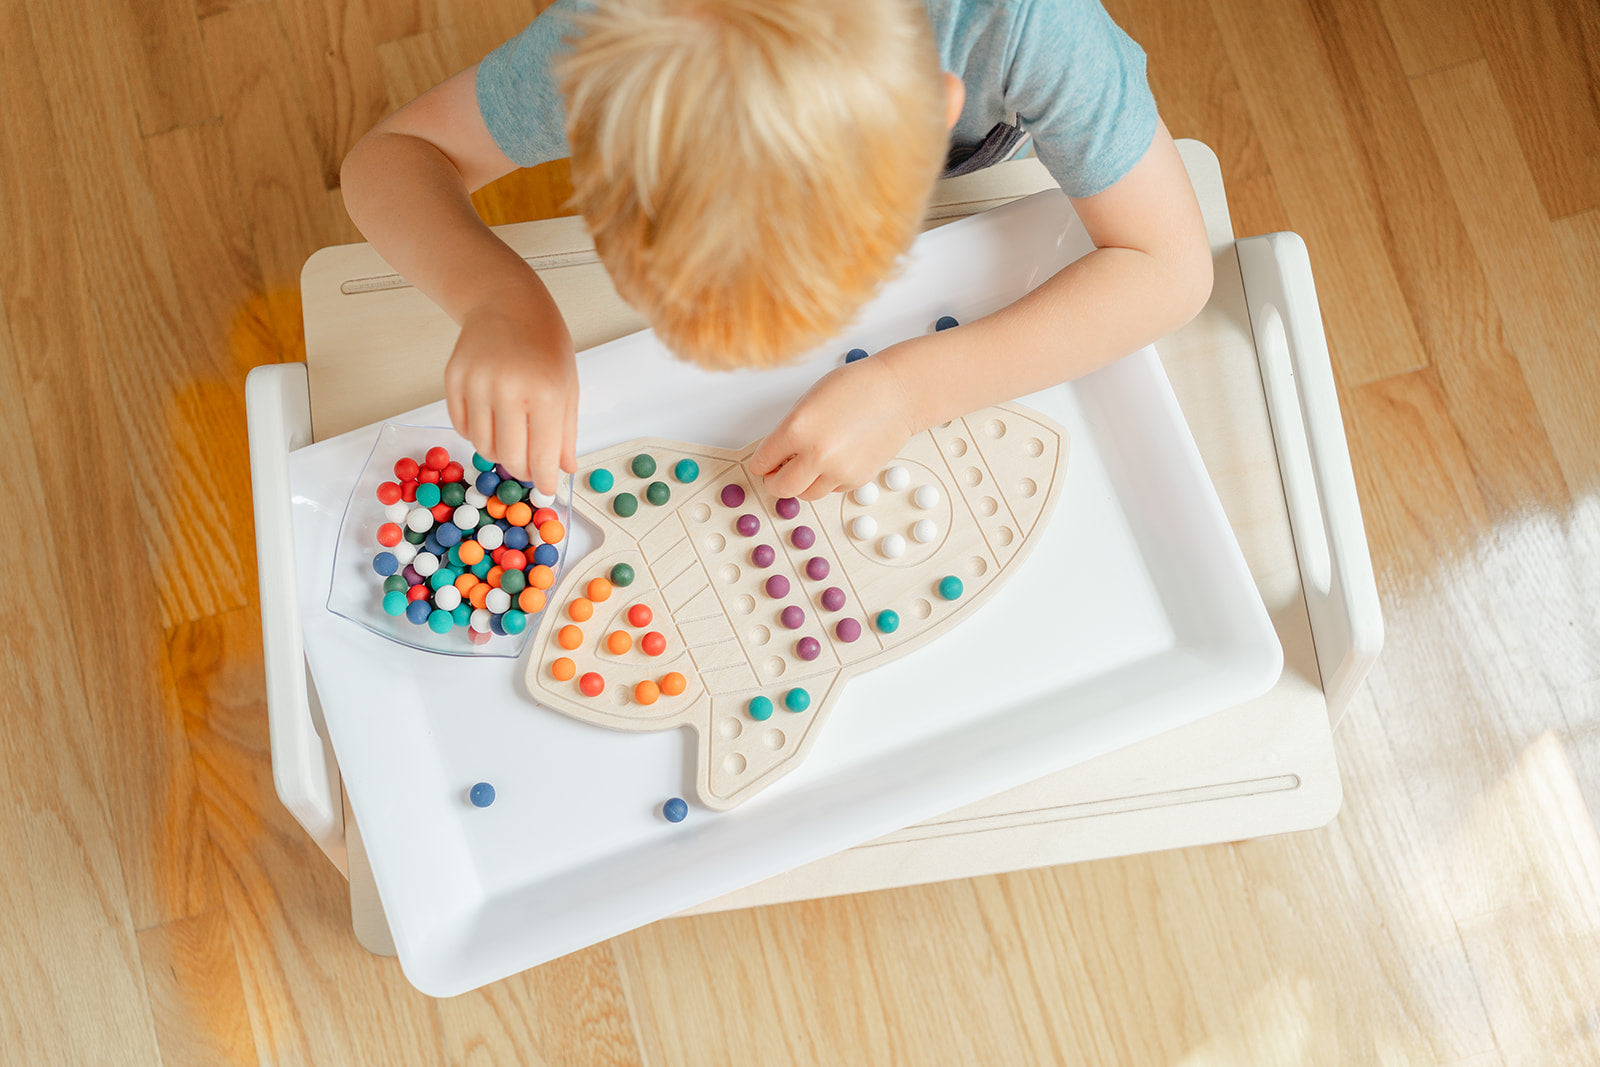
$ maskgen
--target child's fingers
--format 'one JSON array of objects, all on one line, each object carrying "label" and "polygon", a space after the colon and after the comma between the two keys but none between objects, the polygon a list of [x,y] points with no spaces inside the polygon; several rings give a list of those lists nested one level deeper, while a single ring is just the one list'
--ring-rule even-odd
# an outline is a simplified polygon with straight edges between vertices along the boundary
[{"label": "child's fingers", "polygon": [[764,477],[769,476],[783,464],[794,457],[795,449],[784,426],[780,425],[762,441],[750,458],[750,466],[753,472]]},{"label": "child's fingers", "polygon": [[530,471],[529,476],[540,491],[554,495],[558,480],[558,462],[563,452],[562,430],[553,428],[551,420],[530,415],[527,425]]},{"label": "child's fingers", "polygon": [[[576,452],[577,412],[577,404],[575,398],[568,403],[565,413],[561,457],[561,469],[575,474],[577,470]],[[549,491],[554,492],[553,485]]]},{"label": "child's fingers", "polygon": [[461,429],[462,434],[470,441],[477,452],[486,457],[495,458],[494,420],[492,407],[484,400],[470,397],[463,401],[465,408],[463,418],[465,424]]},{"label": "child's fingers", "polygon": [[514,477],[519,479],[528,477],[528,421],[521,413],[505,412],[496,414],[494,422],[494,458],[506,468]]},{"label": "child's fingers", "polygon": [[766,475],[765,479],[767,490],[778,498],[797,496],[810,487],[820,474],[817,467],[799,455],[790,458],[778,469]]},{"label": "child's fingers", "polygon": [[840,488],[836,479],[826,473],[815,478],[806,489],[798,494],[800,498],[809,501],[819,500]]}]

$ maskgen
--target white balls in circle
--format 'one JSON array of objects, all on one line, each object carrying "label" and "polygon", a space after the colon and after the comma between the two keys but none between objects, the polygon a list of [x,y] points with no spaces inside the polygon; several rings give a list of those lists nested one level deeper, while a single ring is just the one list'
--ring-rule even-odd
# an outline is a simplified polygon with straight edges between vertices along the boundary
[{"label": "white balls in circle", "polygon": [[851,525],[851,532],[854,537],[860,540],[869,540],[877,533],[877,521],[869,515],[861,515],[853,519]]},{"label": "white balls in circle", "polygon": [[852,495],[856,503],[863,506],[871,506],[877,501],[879,494],[877,485],[873,482],[868,482],[855,489]]},{"label": "white balls in circle", "polygon": [[907,546],[905,538],[898,534],[889,534],[882,539],[879,546],[882,554],[886,557],[892,559],[900,558],[905,553]]},{"label": "white balls in circle", "polygon": [[920,509],[928,510],[937,506],[940,501],[940,493],[937,487],[931,484],[926,484],[918,487],[913,496],[913,503]]},{"label": "white balls in circle", "polygon": [[910,473],[904,466],[896,465],[886,469],[883,476],[886,487],[893,491],[902,491],[910,485]]},{"label": "white balls in circle", "polygon": [[938,536],[938,529],[936,523],[930,519],[923,519],[914,524],[912,528],[912,538],[919,543],[926,544],[932,542]]}]

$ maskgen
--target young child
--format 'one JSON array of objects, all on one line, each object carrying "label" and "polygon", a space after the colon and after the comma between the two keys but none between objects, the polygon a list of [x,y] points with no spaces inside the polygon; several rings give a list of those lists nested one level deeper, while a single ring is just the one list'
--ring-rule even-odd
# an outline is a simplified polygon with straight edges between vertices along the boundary
[{"label": "young child", "polygon": [[889,274],[916,234],[934,182],[952,161],[961,172],[1007,156],[1027,131],[1040,158],[1070,197],[1097,249],[996,314],[898,344],[823,376],[764,440],[751,459],[773,495],[815,498],[868,481],[914,434],[951,418],[1083,375],[1179,328],[1205,304],[1212,283],[1210,251],[1188,178],[1146,86],[1143,54],[1094,0],[559,0],[516,38],[383,120],[346,158],[341,179],[350,216],[388,262],[461,324],[444,380],[451,422],[477,449],[548,492],[575,463],[577,380],[572,343],[558,310],[533,270],[478,219],[468,193],[514,169],[570,154],[576,202],[618,289],[677,355],[709,367],[767,366],[797,355],[841,330]]}]

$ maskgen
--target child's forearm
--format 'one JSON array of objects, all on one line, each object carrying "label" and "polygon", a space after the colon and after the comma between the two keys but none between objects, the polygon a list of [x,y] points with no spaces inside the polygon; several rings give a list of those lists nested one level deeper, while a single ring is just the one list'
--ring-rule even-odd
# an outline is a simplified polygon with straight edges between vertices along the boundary
[{"label": "child's forearm", "polygon": [[1100,248],[1070,265],[1014,303],[986,317],[921,339],[920,344],[882,352],[905,384],[919,431],[980,408],[1030,393],[1085,375],[1178,329],[1198,312],[1209,295],[1212,279],[1209,252],[1190,248],[1162,258],[1130,248]]},{"label": "child's forearm", "polygon": [[376,250],[399,273],[459,323],[472,311],[489,301],[510,298],[541,314],[559,315],[544,286],[532,268],[485,225],[470,202],[467,180],[441,150],[422,138],[379,128],[368,134],[346,158],[341,173],[345,205],[352,220]]}]

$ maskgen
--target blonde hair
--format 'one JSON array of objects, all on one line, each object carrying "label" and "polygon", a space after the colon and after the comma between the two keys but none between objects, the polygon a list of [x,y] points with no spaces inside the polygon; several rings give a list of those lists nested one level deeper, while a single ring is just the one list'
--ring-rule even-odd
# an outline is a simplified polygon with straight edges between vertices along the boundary
[{"label": "blonde hair", "polygon": [[573,199],[620,294],[643,313],[666,345],[683,357],[712,368],[770,365],[792,357],[841,330],[894,268],[914,237],[947,148],[944,81],[925,9],[918,0],[597,0],[559,69],[572,151]]}]

